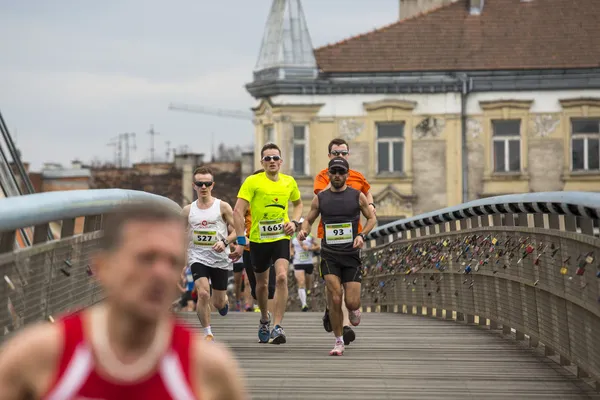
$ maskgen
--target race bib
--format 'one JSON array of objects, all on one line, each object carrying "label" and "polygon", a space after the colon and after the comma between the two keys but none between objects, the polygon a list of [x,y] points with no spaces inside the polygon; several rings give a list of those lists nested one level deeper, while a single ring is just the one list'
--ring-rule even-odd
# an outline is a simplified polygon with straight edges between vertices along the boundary
[{"label": "race bib", "polygon": [[283,218],[278,220],[263,220],[259,221],[259,227],[260,239],[263,240],[276,239],[285,236],[284,229],[283,230],[284,225]]},{"label": "race bib", "polygon": [[213,230],[214,231],[206,230],[194,230],[193,235],[193,241],[195,245],[200,246],[208,246],[212,247],[217,241],[217,232]]},{"label": "race bib", "polygon": [[310,252],[308,251],[303,251],[299,253],[299,261],[309,261],[310,257]]},{"label": "race bib", "polygon": [[340,244],[353,243],[354,240],[352,223],[339,223],[337,224],[327,224],[325,227],[325,236],[327,244]]},{"label": "race bib", "polygon": [[192,274],[188,274],[186,275],[187,279],[187,282],[190,283],[194,282],[193,277],[193,275]]}]

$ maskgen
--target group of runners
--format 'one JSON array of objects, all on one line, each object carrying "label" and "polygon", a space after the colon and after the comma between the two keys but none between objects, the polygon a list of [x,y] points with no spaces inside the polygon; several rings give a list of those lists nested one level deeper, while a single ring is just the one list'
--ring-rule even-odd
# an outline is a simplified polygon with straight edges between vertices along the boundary
[{"label": "group of runners", "polygon": [[[260,343],[284,344],[287,340],[282,324],[288,300],[288,270],[291,259],[302,311],[307,311],[312,280],[314,251],[320,250],[319,273],[324,281],[327,307],[323,319],[324,330],[335,333],[335,344],[330,355],[342,355],[345,349],[357,337],[352,327],[360,324],[360,291],[362,276],[360,252],[365,236],[375,225],[375,208],[369,184],[361,173],[350,169],[348,162],[349,150],[348,143],[342,139],[333,139],[328,146],[329,165],[317,175],[314,184],[314,197],[306,218],[302,218],[303,206],[297,183],[293,177],[280,172],[283,161],[280,149],[276,144],[268,143],[261,150],[261,168],[246,179],[240,188],[234,209],[212,196],[214,174],[202,166],[194,172],[194,185],[199,199],[184,208],[190,231],[190,239],[188,254],[189,266],[182,272],[189,285],[183,299],[191,300],[194,289],[197,293],[197,313],[204,330],[205,340],[215,340],[210,325],[211,297],[214,308],[223,316],[228,313],[227,284],[229,271],[233,270],[236,285],[246,276],[249,282],[251,296],[258,305],[260,316],[258,338]],[[319,216],[321,220],[316,231],[321,245],[310,234],[313,224]],[[361,213],[366,219],[366,226],[362,227],[360,221]],[[242,309],[237,297],[236,310]],[[288,203],[292,203],[291,218],[288,208]]]},{"label": "group of runners", "polygon": [[[291,253],[299,265],[308,265],[301,252],[315,250],[314,244],[308,239],[313,223],[320,217],[318,235],[321,240],[320,276],[325,280],[327,304],[323,322],[326,331],[335,333],[335,344],[329,355],[342,355],[346,344],[356,337],[351,327],[360,324],[360,284],[362,277],[360,251],[366,235],[375,225],[375,209],[367,182],[361,174],[348,168],[348,143],[337,138],[328,145],[329,166],[315,178],[314,196],[306,218],[301,219],[303,208],[299,189],[293,177],[279,172],[283,161],[279,147],[271,142],[260,150],[263,169],[246,178],[239,191],[235,207],[213,197],[214,175],[209,169],[201,168],[194,172],[194,184],[199,198],[182,210],[188,222],[185,227],[180,215],[166,206],[139,204],[121,206],[103,218],[103,233],[92,261],[93,271],[105,294],[105,300],[99,304],[65,316],[52,323],[31,324],[8,340],[0,353],[0,399],[40,398],[54,400],[81,398],[224,399],[246,399],[247,394],[237,363],[230,353],[218,343],[205,344],[215,340],[210,326],[211,302],[221,315],[228,314],[227,281],[233,262],[244,259],[252,294],[261,309],[258,336],[260,343],[286,344],[286,336],[282,324],[288,297],[287,275]],[[184,290],[186,306],[194,303],[193,292],[197,294],[196,311],[205,332],[201,340],[172,316],[171,303],[178,290]],[[298,288],[302,307],[306,306],[306,286]],[[306,273],[305,282],[309,280],[310,268],[298,268]],[[360,223],[361,213],[368,220],[363,228]],[[290,239],[295,233],[294,250],[290,250]],[[289,219],[288,202],[294,205]],[[181,275],[186,278],[186,287],[181,285]]]}]

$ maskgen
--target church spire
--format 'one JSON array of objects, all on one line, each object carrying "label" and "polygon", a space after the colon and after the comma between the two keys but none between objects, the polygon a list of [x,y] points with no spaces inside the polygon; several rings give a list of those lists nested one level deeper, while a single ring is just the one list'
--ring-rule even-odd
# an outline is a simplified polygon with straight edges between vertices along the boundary
[{"label": "church spire", "polygon": [[273,0],[264,33],[259,55],[254,71],[254,81],[275,80],[281,80],[314,79],[317,75],[317,67],[310,36],[300,0]]}]

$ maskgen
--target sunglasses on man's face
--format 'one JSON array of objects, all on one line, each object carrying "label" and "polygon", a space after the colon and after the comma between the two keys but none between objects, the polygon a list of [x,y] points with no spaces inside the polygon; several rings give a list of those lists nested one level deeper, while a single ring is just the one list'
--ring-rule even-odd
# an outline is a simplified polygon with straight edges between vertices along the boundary
[{"label": "sunglasses on man's face", "polygon": [[206,187],[210,187],[214,184],[213,183],[212,181],[198,181],[194,182],[195,186],[200,187],[198,188]]},{"label": "sunglasses on man's face", "polygon": [[281,158],[282,157],[276,155],[274,156],[265,156],[261,159],[264,161],[269,162],[272,160],[275,161],[279,161]]},{"label": "sunglasses on man's face", "polygon": [[333,150],[335,151],[331,151],[331,155],[336,156],[345,156],[349,154],[349,151],[345,150]]},{"label": "sunglasses on man's face", "polygon": [[347,173],[348,172],[344,169],[338,168],[331,168],[333,169],[329,169],[329,173],[333,175],[343,175]]}]

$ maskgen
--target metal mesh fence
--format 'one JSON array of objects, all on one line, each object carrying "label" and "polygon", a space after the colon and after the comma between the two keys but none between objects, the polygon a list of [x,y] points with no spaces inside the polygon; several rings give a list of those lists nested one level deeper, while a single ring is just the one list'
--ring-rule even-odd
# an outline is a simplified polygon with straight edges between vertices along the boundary
[{"label": "metal mesh fence", "polygon": [[600,240],[594,237],[568,232],[535,228],[495,226],[451,232],[398,241],[365,251],[364,256],[365,263],[362,298],[363,307],[391,311],[413,313],[413,306],[420,315],[425,306],[429,315],[450,318],[455,311],[459,319],[465,316],[470,323],[476,315],[481,320],[515,329],[518,336],[525,334],[543,343],[596,377],[600,377],[600,347],[593,337],[600,327]]},{"label": "metal mesh fence", "polygon": [[101,232],[93,232],[65,239],[31,247],[14,253],[0,255],[0,271],[3,280],[0,286],[0,302],[4,305],[0,309],[0,322],[3,329],[2,341],[24,325],[43,320],[51,320],[60,314],[89,306],[101,300],[103,296],[93,276],[90,264],[90,257],[96,246]]}]

